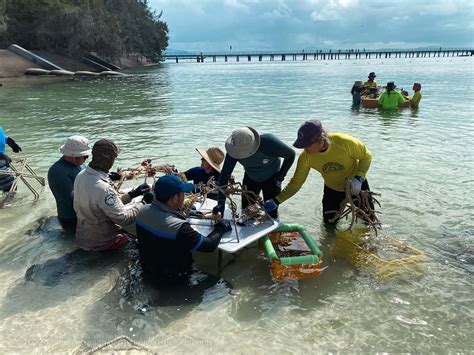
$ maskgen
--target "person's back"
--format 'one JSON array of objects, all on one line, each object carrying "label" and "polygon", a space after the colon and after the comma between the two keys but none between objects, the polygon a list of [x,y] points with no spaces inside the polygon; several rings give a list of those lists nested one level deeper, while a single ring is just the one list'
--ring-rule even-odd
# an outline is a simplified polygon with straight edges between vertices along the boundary
[{"label": "person's back", "polygon": [[81,170],[85,169],[84,163],[90,154],[90,149],[88,140],[84,137],[80,136],[70,136],[58,150],[64,155],[51,166],[48,172],[48,184],[54,197],[56,202],[58,218],[64,230],[71,232],[75,232],[76,222],[76,214],[73,207],[73,192],[75,179]]},{"label": "person's back", "polygon": [[55,198],[56,202],[58,217],[61,220],[76,220],[76,214],[73,207],[73,190],[75,178],[85,167],[84,165],[77,166],[68,162],[63,158],[61,158],[53,164],[48,171],[48,184]]},{"label": "person's back", "polygon": [[193,188],[192,184],[183,182],[176,176],[166,175],[159,178],[155,185],[155,199],[152,204],[144,207],[137,216],[136,225],[140,261],[146,278],[158,278],[173,279],[180,276],[187,275],[191,272],[193,260],[192,255],[193,251],[211,252],[216,249],[223,234],[231,229],[229,222],[219,222],[211,233],[206,237],[195,231],[186,220],[185,216],[179,212],[184,200],[184,192],[190,192]]},{"label": "person's back", "polygon": [[359,105],[361,100],[361,93],[363,89],[362,85],[362,81],[356,81],[353,86],[351,90],[353,105]]},{"label": "person's back", "polygon": [[387,83],[386,91],[383,92],[378,101],[379,105],[380,106],[384,109],[395,110],[393,109],[398,109],[399,105],[402,105],[405,101],[405,100],[402,94],[395,90],[396,85],[392,82],[388,82],[390,83]]},{"label": "person's back", "polygon": [[123,235],[118,234],[119,226],[133,224],[142,204],[131,204],[125,207],[123,202],[130,202],[132,198],[142,194],[144,184],[122,196],[111,187],[108,173],[118,153],[118,147],[110,140],[103,139],[96,142],[92,150],[92,160],[88,167],[77,175],[74,184],[74,209],[77,214],[77,222],[75,243],[80,249],[97,251],[104,250],[115,250],[116,245],[122,246]]}]

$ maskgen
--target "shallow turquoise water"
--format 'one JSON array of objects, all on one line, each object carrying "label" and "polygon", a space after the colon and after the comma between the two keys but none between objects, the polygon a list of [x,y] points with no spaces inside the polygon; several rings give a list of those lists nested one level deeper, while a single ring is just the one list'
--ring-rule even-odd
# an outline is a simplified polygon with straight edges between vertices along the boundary
[{"label": "shallow turquoise water", "polygon": [[[54,220],[55,202],[47,187],[36,204],[24,188],[12,203],[0,210],[0,331],[2,352],[72,351],[82,343],[98,344],[123,334],[160,351],[235,352],[381,351],[400,352],[472,351],[474,245],[473,149],[474,135],[474,74],[472,57],[375,60],[239,63],[191,63],[169,64],[130,71],[130,77],[98,81],[57,80],[32,78],[4,81],[0,93],[0,121],[6,132],[16,139],[34,169],[43,176],[59,155],[57,149],[68,135],[83,134],[93,141],[105,137],[116,139],[122,150],[115,166],[130,167],[149,157],[156,163],[173,163],[182,171],[200,163],[194,148],[223,143],[232,129],[248,124],[263,132],[272,132],[291,145],[301,121],[318,117],[329,130],[350,133],[365,142],[374,155],[369,175],[372,190],[381,193],[383,231],[425,252],[422,275],[409,274],[397,280],[381,280],[332,256],[333,235],[321,226],[322,179],[314,171],[298,194],[281,206],[281,216],[285,221],[300,223],[322,244],[325,270],[322,275],[308,281],[275,283],[256,246],[245,250],[223,271],[223,277],[233,285],[232,296],[219,287],[208,293],[202,303],[193,307],[150,307],[144,312],[137,307],[144,296],[134,286],[134,297],[125,297],[123,290],[128,273],[126,258],[91,262],[66,275],[54,288],[23,280],[28,267],[61,256],[74,249],[70,240],[63,239]],[[394,80],[398,87],[410,88],[415,80],[423,84],[421,108],[391,113],[351,108],[350,88],[354,80],[363,80],[369,71],[376,71],[379,84]],[[197,259],[199,267],[214,274],[217,255],[200,255]]]}]

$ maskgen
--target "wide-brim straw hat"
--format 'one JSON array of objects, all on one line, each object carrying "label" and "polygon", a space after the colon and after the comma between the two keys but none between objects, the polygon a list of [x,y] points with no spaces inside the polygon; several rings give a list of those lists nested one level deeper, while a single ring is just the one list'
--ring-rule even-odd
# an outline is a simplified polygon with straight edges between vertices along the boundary
[{"label": "wide-brim straw hat", "polygon": [[76,136],[71,136],[67,138],[65,143],[57,150],[65,156],[74,157],[78,157],[89,156],[91,153],[91,149],[89,145],[89,141],[83,136],[75,135]]},{"label": "wide-brim straw hat", "polygon": [[221,168],[220,166],[224,159],[224,153],[219,147],[215,146],[206,149],[196,148],[196,149],[203,159],[205,159],[207,163],[213,167],[216,171],[221,172]]},{"label": "wide-brim straw hat", "polygon": [[233,158],[238,160],[247,158],[251,156],[257,152],[260,145],[260,136],[258,132],[254,129],[250,127],[242,127],[233,131],[226,141],[225,146],[227,153]]}]

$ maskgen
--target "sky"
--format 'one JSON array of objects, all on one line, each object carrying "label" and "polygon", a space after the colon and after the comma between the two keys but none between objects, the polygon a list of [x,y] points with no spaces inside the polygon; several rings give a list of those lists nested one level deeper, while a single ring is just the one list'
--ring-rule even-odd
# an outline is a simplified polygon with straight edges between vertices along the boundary
[{"label": "sky", "polygon": [[169,25],[169,48],[174,50],[227,52],[232,45],[232,51],[339,49],[363,48],[370,49],[388,48],[397,49],[427,47],[472,48],[474,44],[474,0],[268,0],[149,0],[149,6],[159,13],[163,11],[161,19]]}]

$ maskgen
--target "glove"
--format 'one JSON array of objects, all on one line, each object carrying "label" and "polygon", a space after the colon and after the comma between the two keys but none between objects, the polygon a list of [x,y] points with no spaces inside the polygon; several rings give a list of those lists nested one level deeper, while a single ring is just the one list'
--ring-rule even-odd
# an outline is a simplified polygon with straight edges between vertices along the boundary
[{"label": "glove", "polygon": [[121,175],[119,173],[115,172],[110,172],[109,171],[108,176],[111,181],[117,181],[121,179]]},{"label": "glove", "polygon": [[150,191],[143,193],[143,197],[142,201],[144,204],[148,204],[152,203],[155,197],[154,193]]},{"label": "glove", "polygon": [[351,183],[351,194],[354,195],[359,195],[359,194],[361,190],[363,180],[364,182],[364,177],[359,176],[355,176]]},{"label": "glove", "polygon": [[224,213],[225,208],[225,204],[223,203],[219,203],[218,205],[214,207],[212,212],[214,213],[212,214],[216,214],[221,213],[222,216]]},{"label": "glove", "polygon": [[215,224],[215,228],[217,229],[221,229],[223,233],[230,232],[232,229],[231,224],[229,221],[225,220],[222,220]]},{"label": "glove", "polygon": [[264,204],[263,207],[268,213],[273,211],[277,209],[279,204],[277,200],[275,199],[269,199],[271,200],[267,200]]},{"label": "glove", "polygon": [[151,192],[151,188],[148,184],[144,183],[140,185],[133,189],[129,192],[128,193],[131,199],[132,199],[138,196],[143,195],[148,192]]},{"label": "glove", "polygon": [[13,152],[18,153],[22,151],[21,147],[11,138],[9,136],[6,141],[6,143],[10,146],[13,151]]}]

